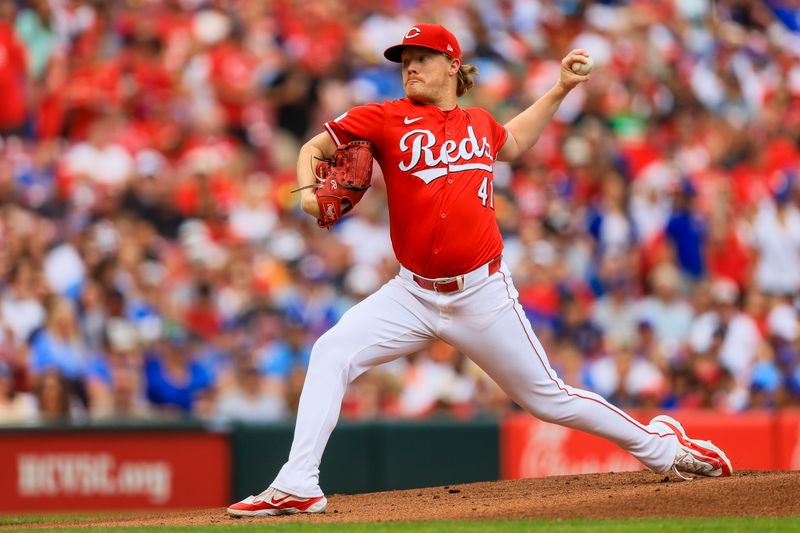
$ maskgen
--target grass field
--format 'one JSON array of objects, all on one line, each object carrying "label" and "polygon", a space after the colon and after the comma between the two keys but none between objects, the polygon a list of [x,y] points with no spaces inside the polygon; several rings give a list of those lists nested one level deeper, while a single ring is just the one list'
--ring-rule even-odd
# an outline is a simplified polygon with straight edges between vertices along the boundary
[{"label": "grass field", "polygon": [[[289,533],[319,531],[326,533],[418,532],[423,533],[464,532],[471,533],[515,532],[592,533],[619,532],[627,533],[652,532],[791,532],[800,531],[800,517],[768,518],[747,518],[657,519],[625,520],[573,520],[465,521],[362,523],[321,524],[317,523],[280,523],[280,519],[239,520],[223,526],[185,527],[166,527],[92,528],[93,532],[104,531],[127,532],[152,531],[189,531],[194,532],[211,531],[264,530]],[[73,523],[77,520],[87,520],[87,527],[92,519],[88,517],[78,518],[74,516],[57,518],[50,517],[0,517],[0,529],[35,528],[38,523],[51,530],[55,521],[61,520]],[[86,528],[72,527],[57,528],[59,532],[85,532]]]}]

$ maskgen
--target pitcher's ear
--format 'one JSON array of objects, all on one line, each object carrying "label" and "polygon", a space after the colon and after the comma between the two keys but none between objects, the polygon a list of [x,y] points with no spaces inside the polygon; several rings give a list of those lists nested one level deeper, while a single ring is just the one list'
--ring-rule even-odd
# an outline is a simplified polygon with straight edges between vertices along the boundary
[{"label": "pitcher's ear", "polygon": [[452,74],[457,74],[461,66],[461,60],[457,58],[451,58],[451,63],[449,71]]}]

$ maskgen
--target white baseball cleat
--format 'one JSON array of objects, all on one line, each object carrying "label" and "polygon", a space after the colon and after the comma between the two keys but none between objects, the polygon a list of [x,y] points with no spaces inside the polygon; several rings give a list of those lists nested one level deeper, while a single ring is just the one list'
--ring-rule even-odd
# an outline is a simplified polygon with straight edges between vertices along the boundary
[{"label": "white baseball cleat", "polygon": [[308,498],[297,497],[274,488],[270,487],[257,496],[249,496],[243,500],[227,508],[227,513],[232,516],[266,516],[302,513],[324,513],[327,506],[327,499],[323,496]]},{"label": "white baseball cleat", "polygon": [[676,420],[666,415],[660,415],[653,418],[650,423],[660,422],[674,431],[678,441],[678,446],[672,469],[678,476],[684,479],[694,479],[681,474],[686,473],[711,477],[726,477],[732,475],[733,469],[730,461],[722,450],[709,441],[693,439],[688,438],[681,424]]}]

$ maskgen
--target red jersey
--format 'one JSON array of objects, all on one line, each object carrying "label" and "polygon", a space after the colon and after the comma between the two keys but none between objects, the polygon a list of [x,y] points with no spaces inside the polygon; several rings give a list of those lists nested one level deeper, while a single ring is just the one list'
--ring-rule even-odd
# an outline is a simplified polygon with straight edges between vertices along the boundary
[{"label": "red jersey", "polygon": [[486,111],[479,108],[442,110],[432,105],[418,104],[405,99],[356,107],[332,121],[325,123],[325,128],[338,146],[354,140],[368,140],[374,144],[374,157],[382,169],[386,183],[390,220],[390,231],[393,248],[399,262],[411,271],[428,278],[449,277],[467,273],[501,254],[503,243],[495,217],[493,199],[493,164],[507,137],[507,131]]},{"label": "red jersey", "polygon": [[0,130],[20,127],[25,121],[27,106],[25,84],[27,61],[24,47],[15,34],[13,27],[4,21],[0,21],[0,94],[4,103],[0,107]]}]

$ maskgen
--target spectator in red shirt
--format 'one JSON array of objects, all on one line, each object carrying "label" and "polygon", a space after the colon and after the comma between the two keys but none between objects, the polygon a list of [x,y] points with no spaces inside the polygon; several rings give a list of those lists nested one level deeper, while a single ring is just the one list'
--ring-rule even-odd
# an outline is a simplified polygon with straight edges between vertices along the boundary
[{"label": "spectator in red shirt", "polygon": [[14,22],[16,11],[13,1],[3,0],[0,3],[0,95],[2,95],[2,105],[0,105],[0,136],[15,134],[21,133],[27,114],[27,60],[23,46],[14,33]]},{"label": "spectator in red shirt", "polygon": [[185,322],[189,332],[198,336],[206,340],[210,339],[219,333],[221,329],[221,320],[218,310],[214,301],[211,286],[205,283],[200,283],[197,288],[194,301],[187,311],[185,317]]},{"label": "spectator in red shirt", "polygon": [[243,120],[243,115],[248,103],[254,100],[255,75],[256,63],[254,56],[243,44],[243,36],[240,28],[234,24],[226,39],[215,45],[209,52],[209,79],[217,100],[223,108],[229,133],[245,143],[249,143]]},{"label": "spectator in red shirt", "polygon": [[68,121],[66,125],[70,139],[83,139],[87,136],[92,123],[100,116],[120,108],[124,94],[124,85],[119,56],[105,57],[101,30],[98,28],[93,30],[88,30],[79,37],[68,60],[68,77],[63,86],[56,88],[64,100]]},{"label": "spectator in red shirt", "polygon": [[736,222],[731,216],[727,214],[713,218],[710,223],[708,246],[708,262],[711,278],[727,278],[733,280],[742,290],[751,276],[751,254],[739,234]]}]

